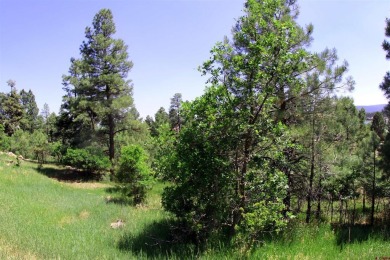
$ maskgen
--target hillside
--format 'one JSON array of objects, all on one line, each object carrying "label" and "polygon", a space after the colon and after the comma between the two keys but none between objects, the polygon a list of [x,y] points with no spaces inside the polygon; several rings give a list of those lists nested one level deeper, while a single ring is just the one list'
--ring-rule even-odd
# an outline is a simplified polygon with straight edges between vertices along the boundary
[{"label": "hillside", "polygon": [[[363,225],[357,225],[347,229],[342,226],[334,226],[314,223],[308,226],[301,223],[299,213],[295,223],[287,231],[274,236],[272,240],[265,237],[263,242],[253,247],[251,251],[245,252],[231,244],[218,243],[198,252],[193,244],[168,235],[172,227],[172,216],[162,210],[160,202],[162,190],[165,185],[157,182],[149,192],[147,203],[137,208],[118,203],[109,203],[106,199],[108,194],[105,189],[110,183],[85,182],[81,183],[63,182],[52,176],[61,176],[65,169],[52,165],[46,165],[38,170],[37,165],[31,162],[21,161],[20,166],[16,166],[13,158],[0,152],[0,202],[2,206],[0,217],[0,259],[191,259],[196,258],[207,259],[367,259],[390,255],[390,249],[388,245],[388,231]],[[126,225],[120,229],[111,228],[110,223],[122,218]]]},{"label": "hillside", "polygon": [[387,104],[378,104],[376,105],[358,106],[356,106],[359,111],[362,108],[364,108],[366,112],[366,113],[370,113],[381,112],[383,109]]}]

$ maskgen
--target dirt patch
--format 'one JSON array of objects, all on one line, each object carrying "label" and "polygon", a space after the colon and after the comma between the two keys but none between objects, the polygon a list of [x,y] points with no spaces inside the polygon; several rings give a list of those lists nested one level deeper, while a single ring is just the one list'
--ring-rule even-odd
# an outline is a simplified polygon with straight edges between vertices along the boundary
[{"label": "dirt patch", "polygon": [[62,227],[65,227],[63,226],[68,225],[74,223],[76,220],[76,218],[72,216],[65,216],[59,221],[59,225]]},{"label": "dirt patch", "polygon": [[0,258],[3,259],[16,259],[21,260],[19,259],[28,260],[34,260],[39,259],[33,253],[26,251],[21,250],[18,248],[14,246],[12,246],[5,242],[0,239]]},{"label": "dirt patch", "polygon": [[94,182],[88,183],[90,182],[79,182],[81,183],[75,182],[62,182],[63,185],[75,188],[84,189],[92,189],[103,188],[107,188],[111,187],[111,185],[102,183]]},{"label": "dirt patch", "polygon": [[79,214],[79,218],[83,219],[87,219],[89,217],[90,213],[88,211],[84,210]]}]

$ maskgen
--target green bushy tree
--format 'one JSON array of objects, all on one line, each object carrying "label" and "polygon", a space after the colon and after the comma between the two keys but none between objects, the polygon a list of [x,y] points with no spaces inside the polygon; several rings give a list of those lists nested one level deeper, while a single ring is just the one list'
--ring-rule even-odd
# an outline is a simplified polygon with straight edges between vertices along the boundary
[{"label": "green bushy tree", "polygon": [[147,163],[147,155],[142,147],[138,145],[130,145],[122,147],[118,165],[115,174],[114,179],[118,184],[116,187],[115,191],[119,192],[124,199],[131,198],[134,205],[136,205],[144,202],[146,198],[146,192],[151,183],[151,170]]},{"label": "green bushy tree", "polygon": [[[283,199],[286,195],[287,184],[286,179],[276,166],[288,163],[282,150],[295,146],[290,142],[288,130],[274,108],[286,93],[298,93],[305,85],[300,75],[309,70],[313,57],[304,48],[310,39],[311,27],[306,30],[298,26],[295,20],[297,15],[295,1],[270,0],[264,1],[248,0],[245,5],[245,15],[239,18],[233,29],[233,38],[231,42],[226,38],[224,42],[218,43],[211,51],[212,57],[201,67],[202,73],[212,75],[209,81],[211,85],[203,96],[190,103],[182,104],[181,115],[185,123],[181,128],[168,161],[172,164],[164,169],[170,170],[164,175],[175,184],[166,189],[163,195],[163,206],[181,219],[200,242],[205,240],[210,234],[226,230],[232,235],[239,231],[252,241],[258,239],[263,230],[279,229],[284,226]],[[273,195],[268,197],[272,192],[271,188],[279,187]],[[267,208],[274,214],[263,215]],[[254,220],[261,216],[261,221]]]},{"label": "green bushy tree", "polygon": [[3,151],[9,151],[10,149],[10,139],[6,133],[5,134],[5,129],[3,125],[1,123],[0,126],[0,150]]},{"label": "green bushy tree", "polygon": [[110,166],[110,163],[108,159],[104,154],[97,152],[94,153],[93,151],[86,149],[74,149],[68,148],[65,155],[63,156],[62,161],[63,164],[68,165],[74,167],[78,169],[85,170],[94,173],[99,172],[103,172],[108,170]]}]

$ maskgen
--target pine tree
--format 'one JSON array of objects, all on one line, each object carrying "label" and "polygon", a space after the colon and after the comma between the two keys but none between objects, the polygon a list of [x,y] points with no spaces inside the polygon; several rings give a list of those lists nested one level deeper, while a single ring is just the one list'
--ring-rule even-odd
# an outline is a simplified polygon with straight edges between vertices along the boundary
[{"label": "pine tree", "polygon": [[382,113],[378,112],[377,111],[374,115],[371,126],[371,130],[375,132],[377,134],[381,141],[384,141],[385,135],[385,128],[386,126]]},{"label": "pine tree", "polygon": [[146,117],[145,121],[148,125],[151,136],[156,137],[158,137],[159,133],[159,129],[162,125],[170,122],[169,116],[168,114],[163,107],[159,107],[161,108],[155,113],[154,118],[154,120],[152,117],[148,116]]},{"label": "pine tree", "polygon": [[31,90],[30,89],[27,93],[24,89],[20,91],[21,102],[24,112],[25,116],[23,122],[24,120],[24,130],[25,130],[31,133],[38,128],[37,121],[39,110],[35,100],[35,96]]},{"label": "pine tree", "polygon": [[[384,92],[387,99],[390,99],[390,71],[385,74],[383,81],[380,86],[380,89]],[[385,40],[384,41],[382,44],[382,47],[383,49],[386,53],[386,59],[390,59],[390,42]],[[386,37],[390,37],[390,19],[386,19],[385,35]],[[387,108],[388,110],[390,105],[388,105]]]},{"label": "pine tree", "polygon": [[210,86],[203,96],[190,103],[184,103],[180,113],[185,120],[171,155],[167,155],[167,161],[171,162],[165,175],[176,184],[166,189],[163,196],[163,206],[187,223],[200,240],[208,234],[229,227],[230,235],[238,231],[248,237],[250,244],[265,229],[279,228],[283,226],[283,199],[286,194],[286,180],[284,174],[274,165],[281,165],[284,158],[282,151],[290,146],[284,123],[275,116],[275,107],[279,100],[285,100],[285,92],[296,93],[305,85],[301,75],[308,70],[312,57],[304,48],[310,37],[311,31],[301,28],[296,22],[297,8],[292,1],[273,0],[269,1],[247,0],[245,7],[245,15],[239,18],[233,29],[232,41],[225,38],[224,42],[218,43],[211,51],[212,56],[201,68],[202,72],[211,76],[209,80]]},{"label": "pine tree", "polygon": [[80,47],[81,59],[72,58],[69,71],[69,75],[63,76],[63,80],[64,90],[68,93],[64,98],[64,102],[68,105],[63,107],[63,112],[74,118],[77,123],[89,124],[94,133],[103,135],[108,145],[108,152],[109,158],[114,164],[115,152],[115,135],[119,132],[126,130],[125,126],[121,127],[121,123],[130,114],[136,115],[133,108],[132,91],[132,86],[130,82],[127,78],[128,73],[133,65],[128,56],[127,47],[122,40],[113,38],[116,30],[111,11],[107,9],[102,9],[95,16],[93,20],[92,27],[87,27],[85,31],[86,42],[85,40]]},{"label": "pine tree", "polygon": [[169,119],[171,124],[171,128],[176,130],[179,131],[181,127],[182,123],[182,119],[180,113],[181,104],[182,100],[182,94],[180,93],[176,93],[171,99],[171,101],[169,111]]},{"label": "pine tree", "polygon": [[22,127],[23,123],[24,115],[24,111],[20,101],[21,98],[15,86],[17,82],[10,80],[6,82],[10,86],[11,90],[9,94],[5,94],[1,93],[0,98],[0,123],[5,127],[5,133],[11,136],[14,132]]}]

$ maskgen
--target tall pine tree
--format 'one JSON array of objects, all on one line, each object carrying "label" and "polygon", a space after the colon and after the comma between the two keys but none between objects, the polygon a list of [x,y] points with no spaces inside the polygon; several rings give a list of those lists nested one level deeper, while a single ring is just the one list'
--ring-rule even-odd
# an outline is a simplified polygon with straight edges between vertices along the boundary
[{"label": "tall pine tree", "polygon": [[23,129],[30,132],[31,133],[38,128],[37,117],[38,119],[39,110],[35,100],[35,96],[31,90],[28,91],[28,92],[23,89],[20,92],[21,102],[25,115],[23,125],[24,125]]},{"label": "tall pine tree", "polygon": [[95,16],[93,20],[92,27],[87,27],[85,31],[86,40],[82,44],[80,48],[81,59],[72,58],[68,75],[63,76],[63,80],[64,90],[68,93],[64,98],[64,103],[67,106],[62,106],[63,113],[73,118],[78,123],[89,124],[89,128],[97,135],[101,135],[104,140],[108,145],[108,154],[112,164],[115,157],[115,145],[114,138],[117,133],[126,130],[121,124],[133,109],[132,90],[131,82],[127,78],[128,73],[133,65],[129,58],[127,51],[127,47],[123,40],[113,38],[116,30],[111,11],[107,9],[102,9]]},{"label": "tall pine tree", "polygon": [[[390,99],[390,71],[385,74],[384,79],[380,86],[381,90],[383,90],[387,99]],[[389,59],[390,59],[390,42],[385,40],[384,41],[382,44],[382,47],[385,52],[386,52],[386,58]],[[385,36],[390,38],[390,19],[386,19]],[[388,105],[386,110],[388,110],[390,106]]]},{"label": "tall pine tree", "polygon": [[16,82],[12,80],[8,80],[7,83],[11,89],[9,94],[0,93],[0,122],[4,127],[4,132],[10,136],[12,136],[16,130],[20,129],[23,124],[24,115],[24,111],[20,101],[21,98],[15,86]]}]

